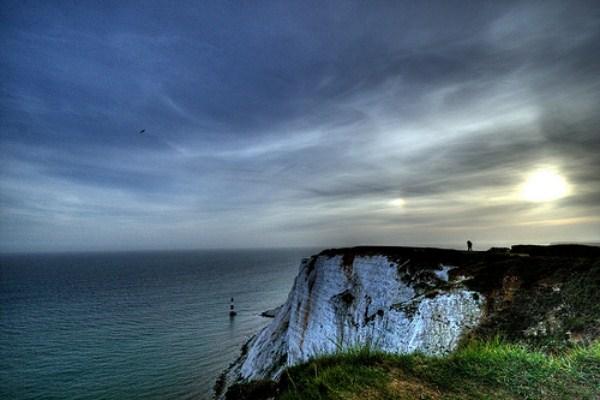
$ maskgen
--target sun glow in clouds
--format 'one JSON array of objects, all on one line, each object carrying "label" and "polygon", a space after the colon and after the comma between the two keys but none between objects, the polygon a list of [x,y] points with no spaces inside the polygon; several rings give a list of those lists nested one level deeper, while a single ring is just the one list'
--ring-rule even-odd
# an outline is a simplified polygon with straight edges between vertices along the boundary
[{"label": "sun glow in clouds", "polygon": [[522,186],[521,193],[522,198],[528,201],[535,202],[546,202],[555,200],[568,196],[570,191],[569,186],[565,178],[553,169],[541,169],[530,174]]},{"label": "sun glow in clouds", "polygon": [[406,202],[404,199],[400,198],[395,198],[397,199],[390,200],[389,203],[390,206],[395,207],[401,208],[405,206]]}]

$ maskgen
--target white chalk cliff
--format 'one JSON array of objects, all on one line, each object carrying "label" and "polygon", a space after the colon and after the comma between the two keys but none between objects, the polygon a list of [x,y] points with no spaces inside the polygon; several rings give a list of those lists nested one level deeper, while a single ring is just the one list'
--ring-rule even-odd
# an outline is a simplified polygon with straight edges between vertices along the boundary
[{"label": "white chalk cliff", "polygon": [[355,255],[325,253],[303,260],[287,301],[279,311],[272,322],[247,343],[240,357],[230,368],[225,377],[227,386],[233,382],[264,378],[278,378],[285,367],[297,364],[315,356],[350,347],[368,345],[388,352],[405,353],[418,351],[428,354],[443,354],[453,350],[463,335],[477,325],[481,319],[485,300],[483,295],[469,289],[462,284],[466,277],[452,272],[454,265],[437,262],[413,262],[409,254],[405,257],[392,257],[381,254]]}]

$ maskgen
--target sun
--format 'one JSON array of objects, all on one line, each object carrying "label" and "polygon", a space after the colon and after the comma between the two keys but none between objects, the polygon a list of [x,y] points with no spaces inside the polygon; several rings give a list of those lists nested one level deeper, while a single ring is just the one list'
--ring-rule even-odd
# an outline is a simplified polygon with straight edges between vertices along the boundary
[{"label": "sun", "polygon": [[530,174],[522,186],[521,193],[522,198],[528,201],[535,202],[547,202],[559,199],[569,195],[570,188],[565,178],[553,169],[541,169]]},{"label": "sun", "polygon": [[406,201],[404,199],[400,198],[396,198],[389,201],[389,206],[401,208],[405,206],[406,205]]}]

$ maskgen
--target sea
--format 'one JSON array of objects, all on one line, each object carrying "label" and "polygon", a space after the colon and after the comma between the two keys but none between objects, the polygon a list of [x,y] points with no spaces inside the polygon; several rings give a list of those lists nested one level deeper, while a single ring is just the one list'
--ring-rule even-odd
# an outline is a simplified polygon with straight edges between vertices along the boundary
[{"label": "sea", "polygon": [[[0,399],[211,399],[215,379],[239,354],[242,343],[271,321],[259,313],[284,303],[291,288],[302,258],[316,253],[318,249],[263,249],[257,250],[222,250],[4,255],[0,256]],[[234,298],[237,316],[229,318],[230,297]]]}]

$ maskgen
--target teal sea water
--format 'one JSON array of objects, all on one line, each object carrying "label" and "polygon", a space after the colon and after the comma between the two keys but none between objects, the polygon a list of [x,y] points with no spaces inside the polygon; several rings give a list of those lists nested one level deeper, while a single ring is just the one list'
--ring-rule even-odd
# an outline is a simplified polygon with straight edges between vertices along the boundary
[{"label": "teal sea water", "polygon": [[[283,303],[293,283],[301,258],[313,254],[315,249],[244,250],[67,254],[16,256],[0,255],[0,399],[210,399],[216,376],[237,356],[244,341],[270,321],[259,316],[260,312]],[[229,299],[235,296],[238,315],[232,320],[228,315]]]}]

